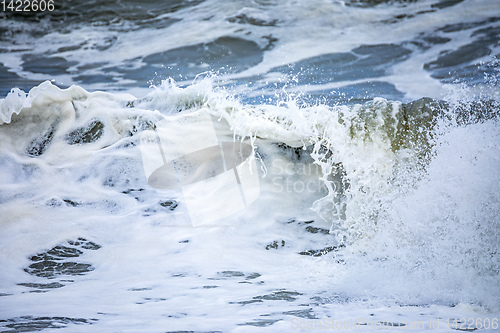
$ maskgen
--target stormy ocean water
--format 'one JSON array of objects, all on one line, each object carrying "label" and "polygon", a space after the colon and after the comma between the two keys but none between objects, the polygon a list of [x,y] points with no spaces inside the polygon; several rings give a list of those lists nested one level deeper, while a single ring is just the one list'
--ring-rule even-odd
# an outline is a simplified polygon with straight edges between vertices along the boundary
[{"label": "stormy ocean water", "polygon": [[0,2],[0,332],[351,332],[500,332],[500,3],[496,0],[310,0],[30,1],[5,1]]}]

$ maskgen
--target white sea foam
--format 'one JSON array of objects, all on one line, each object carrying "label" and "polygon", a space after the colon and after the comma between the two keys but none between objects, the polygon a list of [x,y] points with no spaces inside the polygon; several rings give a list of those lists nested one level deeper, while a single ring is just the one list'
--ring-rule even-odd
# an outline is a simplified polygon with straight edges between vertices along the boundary
[{"label": "white sea foam", "polygon": [[[275,105],[245,106],[225,92],[211,88],[210,81],[202,81],[182,90],[170,81],[139,100],[130,95],[90,93],[76,86],[63,91],[47,82],[25,96],[16,92],[3,101],[11,121],[0,126],[1,177],[1,287],[2,317],[18,319],[26,315],[45,317],[96,318],[92,325],[69,325],[67,331],[168,330],[199,330],[248,331],[248,325],[278,321],[262,330],[289,329],[295,320],[372,317],[377,322],[407,322],[423,320],[428,330],[431,319],[442,318],[440,330],[446,331],[445,318],[494,318],[499,313],[498,260],[500,203],[499,199],[500,133],[496,119],[460,126],[443,120],[435,128],[424,122],[414,131],[401,125],[402,104],[379,99],[363,105],[330,107],[320,106],[300,107],[292,101]],[[229,136],[250,137],[263,170],[260,174],[261,195],[251,206],[226,220],[227,227],[190,227],[181,199],[176,192],[149,187],[142,166],[138,134],[176,112],[205,112],[217,117]],[[30,294],[22,283],[47,283],[46,279],[22,271],[31,264],[29,257],[81,236],[103,246],[97,251],[87,251],[76,260],[91,264],[95,270],[80,276],[59,276],[48,280],[60,282],[66,286]],[[308,182],[320,179],[325,186],[306,191]],[[324,256],[299,255],[311,250],[324,250]],[[178,207],[172,210],[160,203],[178,201]],[[18,109],[28,99],[29,107]]]}]

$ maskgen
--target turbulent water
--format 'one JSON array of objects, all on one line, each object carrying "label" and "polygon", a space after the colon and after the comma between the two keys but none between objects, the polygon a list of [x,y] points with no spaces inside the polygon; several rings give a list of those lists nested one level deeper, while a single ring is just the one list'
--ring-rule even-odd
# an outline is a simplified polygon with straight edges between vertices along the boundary
[{"label": "turbulent water", "polygon": [[0,331],[4,332],[201,332],[308,331],[447,332],[463,331],[494,332],[500,331],[500,66],[500,4],[494,0],[342,1],[318,0],[188,1],[58,1],[51,12],[0,12],[0,301]]}]

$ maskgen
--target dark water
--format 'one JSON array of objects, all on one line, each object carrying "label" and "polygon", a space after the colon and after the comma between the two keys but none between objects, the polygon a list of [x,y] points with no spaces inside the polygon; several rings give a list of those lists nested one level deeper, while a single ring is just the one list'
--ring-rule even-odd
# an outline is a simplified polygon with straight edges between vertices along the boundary
[{"label": "dark water", "polygon": [[[214,1],[120,1],[116,2],[94,1],[55,1],[55,11],[21,13],[8,11],[1,13],[0,38],[2,59],[0,66],[0,92],[4,97],[14,86],[27,90],[48,78],[63,86],[77,84],[90,89],[137,90],[171,77],[188,85],[200,73],[215,73],[220,84],[242,92],[242,100],[253,103],[281,99],[284,92],[301,93],[307,102],[331,103],[365,100],[381,97],[397,100],[420,97],[438,97],[434,91],[420,86],[432,81],[433,85],[462,83],[473,86],[484,84],[485,76],[496,74],[500,30],[499,5],[494,1],[483,1],[475,5],[467,1],[319,1],[310,4],[290,1],[260,1],[221,3]],[[380,36],[369,38],[371,31],[380,31]],[[289,52],[301,59],[288,61]],[[310,44],[302,49],[299,43]]]}]

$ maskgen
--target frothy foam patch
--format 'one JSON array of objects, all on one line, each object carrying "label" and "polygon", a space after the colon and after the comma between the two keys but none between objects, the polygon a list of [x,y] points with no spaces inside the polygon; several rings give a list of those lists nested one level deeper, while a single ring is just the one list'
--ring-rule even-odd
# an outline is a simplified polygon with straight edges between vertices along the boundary
[{"label": "frothy foam patch", "polygon": [[[100,319],[96,324],[108,329],[118,317],[126,327],[146,325],[155,329],[168,323],[180,329],[202,329],[201,319],[210,317],[208,324],[216,328],[218,318],[231,316],[225,328],[256,326],[285,327],[292,318],[321,318],[333,310],[348,319],[352,311],[376,312],[377,321],[399,322],[386,307],[415,305],[429,317],[439,313],[449,316],[463,303],[474,303],[498,313],[498,229],[495,222],[500,213],[498,194],[499,132],[494,103],[492,116],[470,118],[468,122],[449,121],[450,117],[461,119],[454,105],[426,99],[406,104],[379,99],[356,106],[300,106],[292,100],[273,105],[244,105],[226,91],[211,88],[210,82],[203,81],[182,89],[169,81],[141,100],[129,95],[89,93],[78,87],[66,90],[47,84],[28,107],[12,114],[11,122],[0,125],[1,168],[6,172],[1,181],[2,244],[6,244],[1,259],[4,270],[1,286],[12,295],[2,296],[9,305],[26,304],[5,312],[12,321],[29,313],[35,319],[47,312],[39,304],[50,304],[51,313],[66,318]],[[261,194],[247,209],[229,217],[225,227],[192,227],[185,212],[186,204],[175,191],[148,186],[140,150],[140,134],[155,128],[167,118],[200,113],[211,115],[228,143],[247,138],[256,155]],[[48,288],[46,278],[24,272],[34,254],[42,254],[81,238],[101,246],[97,251],[84,251],[86,256],[69,261],[94,268],[70,283],[58,279],[60,285]],[[406,321],[419,319],[410,306],[399,309]],[[27,288],[49,290],[41,293],[26,293]],[[136,316],[146,308],[150,309],[146,318]],[[471,316],[476,308],[459,310]],[[263,311],[269,315],[269,322],[262,321]],[[339,311],[339,303],[352,310]],[[170,318],[162,317],[168,307]]]}]

